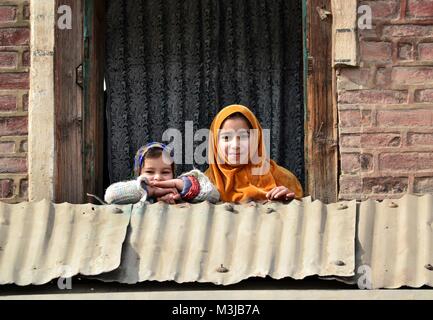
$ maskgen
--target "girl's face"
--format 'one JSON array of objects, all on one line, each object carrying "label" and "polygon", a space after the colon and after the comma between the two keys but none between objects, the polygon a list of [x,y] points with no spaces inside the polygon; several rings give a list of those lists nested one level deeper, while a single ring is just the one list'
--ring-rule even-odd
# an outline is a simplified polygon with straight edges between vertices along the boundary
[{"label": "girl's face", "polygon": [[218,148],[222,159],[227,159],[228,164],[232,166],[239,166],[248,164],[249,155],[250,130],[247,120],[240,118],[234,118],[232,119],[228,119],[224,121],[223,125],[219,131],[218,140]]},{"label": "girl's face", "polygon": [[173,173],[172,169],[171,164],[166,164],[164,161],[162,156],[156,158],[145,158],[144,165],[141,170],[141,175],[143,175],[150,181],[163,181],[173,179]]}]

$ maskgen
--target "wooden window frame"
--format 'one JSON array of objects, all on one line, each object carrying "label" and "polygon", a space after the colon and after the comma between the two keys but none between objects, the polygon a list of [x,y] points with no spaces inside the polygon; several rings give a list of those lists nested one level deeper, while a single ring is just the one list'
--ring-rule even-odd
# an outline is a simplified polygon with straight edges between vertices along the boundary
[{"label": "wooden window frame", "polygon": [[72,9],[72,30],[55,29],[55,142],[54,197],[54,202],[65,202],[76,203],[95,202],[92,198],[86,197],[87,193],[102,195],[104,189],[102,184],[104,144],[103,132],[104,118],[103,83],[104,77],[104,28],[105,0],[56,0],[56,9],[61,5],[69,5]]},{"label": "wooden window frame", "polygon": [[325,203],[337,202],[338,198],[339,153],[338,148],[338,121],[336,93],[336,76],[333,67],[332,15],[331,0],[304,0],[304,66],[305,118],[305,144],[306,194],[311,195],[313,199],[318,199]]},{"label": "wooden window frame", "polygon": [[[55,137],[56,155],[54,175],[54,202],[85,203],[93,200],[85,195],[90,193],[102,196],[103,192],[102,178],[103,174],[104,148],[103,128],[104,124],[103,82],[104,76],[104,40],[105,0],[56,0],[56,9],[60,5],[70,5],[73,9],[73,19],[76,23],[71,31],[55,30]],[[325,13],[331,12],[331,0],[303,0],[304,54],[305,167],[306,176],[305,195],[309,195],[326,203],[337,202],[338,192],[338,177],[339,167],[337,133],[337,116],[335,92],[335,74],[332,64],[332,16]]]}]

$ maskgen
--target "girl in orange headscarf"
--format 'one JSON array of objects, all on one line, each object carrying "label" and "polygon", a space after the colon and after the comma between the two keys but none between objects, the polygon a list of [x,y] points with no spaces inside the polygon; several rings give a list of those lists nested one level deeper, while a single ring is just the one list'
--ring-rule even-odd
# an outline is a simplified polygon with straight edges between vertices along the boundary
[{"label": "girl in orange headscarf", "polygon": [[205,173],[220,192],[221,200],[228,202],[237,202],[271,200],[289,200],[293,198],[301,199],[303,195],[302,187],[295,175],[268,158],[262,129],[256,117],[247,107],[240,105],[231,105],[221,110],[216,116],[211,124],[209,144],[209,168]]}]

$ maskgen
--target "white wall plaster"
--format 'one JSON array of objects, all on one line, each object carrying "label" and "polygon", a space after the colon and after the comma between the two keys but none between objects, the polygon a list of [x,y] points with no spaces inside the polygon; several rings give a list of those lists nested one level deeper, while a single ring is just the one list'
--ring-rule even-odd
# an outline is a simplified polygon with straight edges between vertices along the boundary
[{"label": "white wall plaster", "polygon": [[45,0],[43,1],[30,1],[31,21],[30,19],[31,29],[31,59],[29,105],[28,168],[29,178],[29,201],[38,201],[45,198],[53,201],[54,189],[55,130],[54,123],[55,118],[54,109],[55,104],[54,85],[54,76],[55,12],[55,0]]}]

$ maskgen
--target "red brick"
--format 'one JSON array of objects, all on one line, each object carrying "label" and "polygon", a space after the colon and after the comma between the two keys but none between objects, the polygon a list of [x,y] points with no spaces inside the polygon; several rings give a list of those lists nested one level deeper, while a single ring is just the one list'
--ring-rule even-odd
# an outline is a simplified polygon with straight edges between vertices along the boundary
[{"label": "red brick", "polygon": [[377,26],[373,24],[371,27],[373,28],[359,29],[358,30],[359,39],[373,38],[377,38],[380,37],[381,28],[377,28]]},{"label": "red brick", "polygon": [[28,199],[28,180],[24,180],[26,179],[22,180],[21,179],[20,185],[20,189],[19,194],[20,198]]},{"label": "red brick", "polygon": [[340,177],[340,193],[345,194],[352,194],[361,193],[362,189],[361,180],[358,176],[343,175],[341,176]]},{"label": "red brick", "polygon": [[0,29],[0,46],[18,46],[27,45],[29,44],[30,32],[29,28],[3,28],[5,29]]},{"label": "red brick", "polygon": [[0,136],[15,135],[24,135],[28,133],[28,128],[27,117],[12,117],[8,118],[0,118]]},{"label": "red brick", "polygon": [[0,112],[5,111],[13,111],[17,109],[17,107],[16,96],[8,95],[4,95],[6,96],[0,96]]},{"label": "red brick", "polygon": [[407,12],[407,16],[410,17],[416,17],[414,18],[423,17],[433,17],[433,1],[431,0],[408,0]]},{"label": "red brick", "polygon": [[29,74],[27,73],[0,73],[0,89],[29,89]]},{"label": "red brick", "polygon": [[367,171],[371,170],[373,165],[372,157],[370,154],[348,153],[342,153],[341,156],[341,169],[343,173],[353,174],[358,172],[362,170],[363,171]]},{"label": "red brick", "polygon": [[25,20],[29,20],[30,18],[30,9],[29,5],[25,5],[23,8],[23,19]]},{"label": "red brick", "polygon": [[16,17],[16,11],[18,9],[14,6],[0,6],[0,22],[8,22],[15,21]]},{"label": "red brick", "polygon": [[413,60],[413,48],[412,44],[406,43],[399,43],[398,46],[398,58],[401,60]]},{"label": "red brick", "polygon": [[28,94],[24,94],[22,98],[23,105],[23,109],[24,111],[28,111],[29,98]]},{"label": "red brick", "polygon": [[433,102],[433,89],[427,89],[423,90],[417,90],[415,93],[415,102],[423,103],[426,102]]},{"label": "red brick", "polygon": [[359,148],[360,146],[360,135],[350,134],[346,134],[348,135],[341,135],[340,139],[340,143],[341,147],[354,148]]},{"label": "red brick", "polygon": [[398,13],[399,4],[399,1],[395,0],[380,0],[378,1],[364,1],[359,5],[367,5],[371,6],[373,19],[382,18],[380,19],[388,18],[392,18],[397,17]]},{"label": "red brick", "polygon": [[17,58],[17,53],[15,52],[0,52],[0,67],[6,67],[10,68],[12,67],[16,67],[18,59]]},{"label": "red brick", "polygon": [[390,177],[384,176],[386,177],[368,177],[362,178],[362,191],[364,194],[373,193],[403,193],[407,191],[408,187],[408,177]]},{"label": "red brick", "polygon": [[12,197],[13,195],[13,191],[14,187],[13,180],[7,179],[3,180],[0,180],[0,198],[4,198],[3,199]]},{"label": "red brick", "polygon": [[360,86],[366,86],[368,85],[370,69],[368,68],[342,68],[338,77],[338,90],[351,90],[354,86],[356,90]]},{"label": "red brick", "polygon": [[20,152],[27,152],[28,150],[28,141],[23,141],[21,144],[20,148]]},{"label": "red brick", "polygon": [[394,110],[390,111],[380,110],[377,113],[377,125],[385,127],[414,126],[429,126],[433,125],[433,110]]},{"label": "red brick", "polygon": [[359,154],[341,154],[341,169],[343,174],[351,174],[359,172],[361,167],[359,159]]},{"label": "red brick", "polygon": [[[362,200],[368,199],[382,201],[385,199],[401,199],[401,197],[405,194],[400,193],[392,194],[388,193],[390,194],[371,194],[367,196],[368,195],[363,195],[363,198],[360,199]],[[348,200],[350,200],[349,198]]]},{"label": "red brick", "polygon": [[401,144],[401,139],[400,134],[394,133],[379,133],[377,134],[363,134],[361,135],[360,144],[361,147],[368,147],[372,148],[379,147],[399,147]]},{"label": "red brick", "polygon": [[390,38],[399,37],[427,37],[433,35],[433,26],[415,25],[388,25],[383,27],[383,35]]},{"label": "red brick", "polygon": [[13,153],[15,148],[15,143],[13,142],[0,142],[0,153]]},{"label": "red brick", "polygon": [[392,55],[392,47],[391,43],[387,42],[366,42],[362,41],[360,46],[361,58],[364,62],[365,61],[387,62],[391,61]]},{"label": "red brick", "polygon": [[414,184],[414,192],[417,193],[433,193],[433,177],[415,177]]},{"label": "red brick", "polygon": [[359,90],[353,91],[340,92],[338,102],[342,104],[397,104],[406,103],[408,94],[407,91],[380,90],[379,90]]},{"label": "red brick", "polygon": [[401,170],[406,171],[415,172],[419,170],[433,170],[433,152],[409,152],[407,153],[384,153],[379,155],[379,166],[380,170],[399,171]]},{"label": "red brick", "polygon": [[27,160],[23,158],[0,158],[0,173],[26,173],[27,171]]},{"label": "red brick", "polygon": [[383,68],[378,68],[376,74],[376,84],[380,86],[388,86],[391,82],[391,69],[389,68],[385,68],[381,67]]},{"label": "red brick", "polygon": [[27,67],[30,66],[30,52],[28,51],[24,51],[22,57],[22,65]]},{"label": "red brick", "polygon": [[361,169],[363,171],[371,171],[373,168],[373,159],[372,155],[368,154],[361,154],[359,158],[360,159]]},{"label": "red brick", "polygon": [[370,126],[371,124],[371,111],[367,110],[362,111],[360,110],[342,110],[339,114],[339,121],[341,126],[344,127],[353,127]]},{"label": "red brick", "polygon": [[419,60],[426,60],[428,61],[433,60],[433,43],[420,43],[418,46],[418,54]]},{"label": "red brick", "polygon": [[409,133],[408,136],[408,145],[427,146],[433,146],[433,133]]},{"label": "red brick", "polygon": [[392,83],[398,85],[416,85],[433,84],[433,67],[395,67],[392,71]]}]

